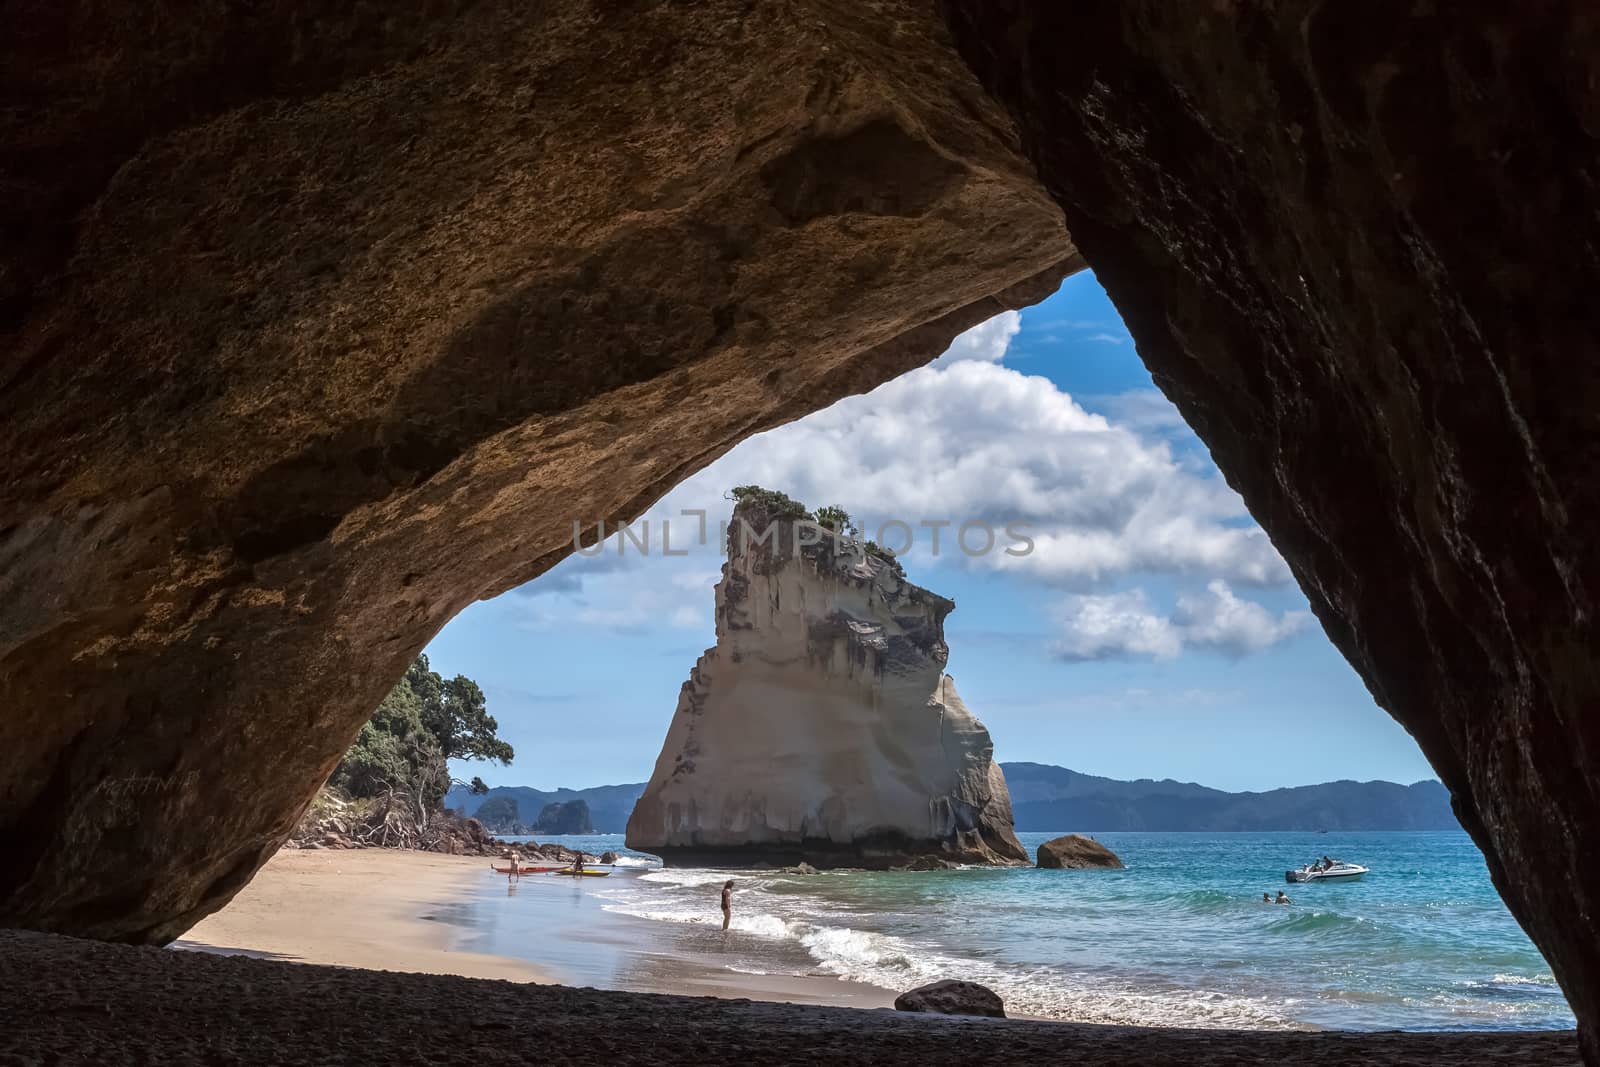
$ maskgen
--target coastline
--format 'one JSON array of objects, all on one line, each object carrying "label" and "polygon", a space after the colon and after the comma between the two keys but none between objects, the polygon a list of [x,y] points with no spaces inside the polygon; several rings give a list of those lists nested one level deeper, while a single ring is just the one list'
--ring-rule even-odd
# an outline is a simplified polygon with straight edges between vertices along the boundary
[{"label": "coastline", "polygon": [[[681,994],[839,1007],[890,1008],[898,992],[825,974],[764,973],[728,969],[719,958],[714,922],[684,931],[605,910],[589,882],[534,875],[513,882],[485,872],[491,860],[403,850],[280,850],[228,906],[201,921],[171,947],[189,951],[339,967],[605,988],[637,993]],[[502,924],[508,914],[522,921],[509,931]],[[526,953],[507,954],[507,945],[526,946]]]},{"label": "coastline", "polygon": [[1315,1059],[1414,1067],[1484,1067],[1491,1064],[1580,1065],[1575,1031],[1472,1033],[1374,1033],[1158,1029],[917,1015],[888,1011],[605,991],[422,974],[398,974],[102,943],[20,931],[0,931],[0,1016],[8,1020],[2,1051],[23,1063],[144,1063],[212,1065],[427,1063],[436,1067],[535,1062],[553,1064],[790,1064],[822,1058],[834,1064],[1038,1063],[1063,1059],[1091,1067],[1166,1064],[1206,1067],[1285,1064]]},{"label": "coastline", "polygon": [[547,972],[525,959],[466,950],[461,945],[472,933],[450,922],[449,915],[463,896],[484,880],[485,858],[385,849],[351,850],[280,850],[226,907],[201,921],[172,946],[177,949],[224,955],[241,955],[299,963],[540,983],[553,981]]}]

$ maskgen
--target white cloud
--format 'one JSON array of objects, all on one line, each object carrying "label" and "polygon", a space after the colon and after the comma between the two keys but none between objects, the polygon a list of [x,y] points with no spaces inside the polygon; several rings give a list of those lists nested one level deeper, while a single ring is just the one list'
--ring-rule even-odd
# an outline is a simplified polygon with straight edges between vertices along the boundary
[{"label": "white cloud", "polygon": [[973,360],[993,363],[1003,359],[1012,340],[1021,328],[1021,315],[1016,311],[1007,311],[963,332],[955,338],[945,352],[929,365],[935,367],[944,367],[960,361]]},{"label": "white cloud", "polygon": [[1259,603],[1241,599],[1222,580],[1212,580],[1201,594],[1181,594],[1170,618],[1155,612],[1142,590],[1068,597],[1057,610],[1061,632],[1053,651],[1062,658],[1075,661],[1146,657],[1159,660],[1171,659],[1187,647],[1238,657],[1265,650],[1304,629],[1311,618],[1306,611],[1291,611],[1275,616]]},{"label": "white cloud", "polygon": [[1068,598],[1060,613],[1062,633],[1055,650],[1062,658],[1073,660],[1092,660],[1132,656],[1147,656],[1157,659],[1169,659],[1181,652],[1183,642],[1170,621],[1153,613],[1142,591],[1135,591],[1100,595],[1079,595]]},{"label": "white cloud", "polygon": [[[1175,457],[1169,442],[1086,410],[1046,378],[1026,375],[986,359],[968,358],[913,371],[865,396],[848,398],[823,411],[747,441],[676,489],[651,512],[658,520],[688,508],[706,508],[714,525],[730,512],[725,492],[734,485],[755,483],[782,490],[812,505],[837,503],[853,513],[873,538],[884,520],[897,519],[915,527],[922,561],[932,538],[922,522],[982,520],[999,529],[1010,519],[1028,523],[1036,549],[1021,559],[996,552],[975,560],[945,550],[942,562],[1024,572],[1038,579],[1085,588],[1143,570],[1254,584],[1285,583],[1290,573],[1264,535],[1251,523],[1240,499],[1215,473]],[[1014,543],[1000,535],[1000,548]]]},{"label": "white cloud", "polygon": [[[528,591],[549,582],[551,595],[520,599],[519,624],[535,628],[576,625],[616,631],[709,627],[710,590],[723,554],[717,527],[731,512],[728,489],[751,482],[782,490],[811,505],[840,504],[875,538],[884,519],[898,519],[916,527],[917,547],[908,558],[914,577],[937,588],[924,521],[982,519],[997,528],[1000,549],[1011,543],[1000,529],[1010,520],[1024,520],[1035,549],[1021,558],[998,551],[973,560],[950,548],[955,530],[944,530],[939,564],[989,569],[1066,589],[1056,653],[1069,658],[1172,657],[1188,647],[1238,655],[1268,647],[1300,629],[1305,613],[1278,616],[1232,592],[1235,585],[1272,586],[1289,582],[1290,572],[1234,494],[1198,450],[1177,446],[1186,429],[1172,406],[1153,389],[1095,399],[1109,414],[1090,411],[1046,378],[1022,374],[1000,362],[1019,328],[1019,315],[1009,312],[966,332],[936,363],[776,430],[755,436],[676,488],[649,511],[651,558],[641,558],[632,546],[619,558],[613,537],[600,557],[571,557]],[[1171,611],[1157,610],[1139,593],[1105,591],[1143,575],[1166,575],[1183,588],[1212,584],[1179,599]],[[689,547],[689,558],[660,558],[661,520],[671,520],[673,548]],[[705,509],[708,537],[695,544],[697,521],[682,510]]]},{"label": "white cloud", "polygon": [[1213,580],[1207,585],[1205,594],[1179,596],[1173,620],[1187,644],[1237,656],[1261,651],[1304,629],[1312,619],[1308,611],[1290,611],[1276,617],[1259,603],[1238,598],[1223,580]]},{"label": "white cloud", "polygon": [[1087,338],[1088,341],[1102,343],[1106,343],[1118,345],[1125,343],[1125,339],[1105,332],[1100,332],[1092,335]]}]

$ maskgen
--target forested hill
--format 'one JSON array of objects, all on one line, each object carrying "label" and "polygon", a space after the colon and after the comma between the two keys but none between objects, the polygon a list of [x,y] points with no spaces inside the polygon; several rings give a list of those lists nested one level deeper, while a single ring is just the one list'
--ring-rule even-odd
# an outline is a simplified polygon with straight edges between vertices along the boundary
[{"label": "forested hill", "polygon": [[1011,794],[1016,831],[1216,831],[1415,830],[1459,829],[1451,809],[1448,791],[1437,781],[1427,780],[1408,785],[1377,781],[1339,781],[1253,793],[1231,793],[1190,783],[1148,780],[1126,781],[1088,775],[1056,766],[1022,762],[1001,764]]},{"label": "forested hill", "polygon": [[622,833],[635,802],[644,791],[645,782],[632,784],[594,787],[580,790],[560,789],[545,791],[523,786],[492,788],[487,794],[474,796],[463,786],[455,786],[445,797],[445,806],[472,816],[483,803],[494,797],[504,796],[516,801],[520,821],[532,824],[546,804],[584,800],[588,806],[592,825],[596,833]]},{"label": "forested hill", "polygon": [[[1218,831],[1413,830],[1458,829],[1445,788],[1433,779],[1406,785],[1387,782],[1340,781],[1253,793],[1234,793],[1171,780],[1126,781],[1089,775],[1050,765],[1019,762],[1001,764],[1011,795],[1016,831]],[[490,797],[506,796],[516,801],[521,821],[531,824],[547,803],[586,800],[596,833],[621,833],[645,783],[545,791],[527,787],[497,787],[479,797],[458,786],[446,796],[446,806],[472,815]]]}]

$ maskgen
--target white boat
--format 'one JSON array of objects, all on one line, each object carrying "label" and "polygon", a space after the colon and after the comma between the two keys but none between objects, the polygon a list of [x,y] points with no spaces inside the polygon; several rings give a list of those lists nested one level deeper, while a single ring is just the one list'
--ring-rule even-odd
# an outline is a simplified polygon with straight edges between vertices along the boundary
[{"label": "white boat", "polygon": [[1333,859],[1331,865],[1324,868],[1307,865],[1299,869],[1286,871],[1286,881],[1290,883],[1301,883],[1319,881],[1342,881],[1358,879],[1369,872],[1369,868],[1340,860]]}]

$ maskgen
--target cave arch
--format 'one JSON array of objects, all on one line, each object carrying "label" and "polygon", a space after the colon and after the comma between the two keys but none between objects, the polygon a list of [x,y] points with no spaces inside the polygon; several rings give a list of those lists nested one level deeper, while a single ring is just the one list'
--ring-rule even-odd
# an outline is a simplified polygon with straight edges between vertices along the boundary
[{"label": "cave arch", "polygon": [[1510,906],[1550,960],[1600,1063],[1600,861],[1595,860],[1597,481],[1593,294],[1600,264],[1587,207],[1595,187],[1594,24],[1576,2],[1450,17],[1376,5],[885,0],[883,4],[418,5],[402,15],[308,0],[201,19],[161,2],[134,28],[83,4],[59,4],[4,40],[5,248],[0,274],[0,707],[0,923],[159,943],[226,900],[271,852],[383,690],[438,627],[468,601],[531,578],[560,559],[573,514],[624,518],[736,441],[925,361],[962,327],[1045,294],[1088,256],[1123,314],[1144,358],[1290,564],[1330,636],[1439,769]]}]

